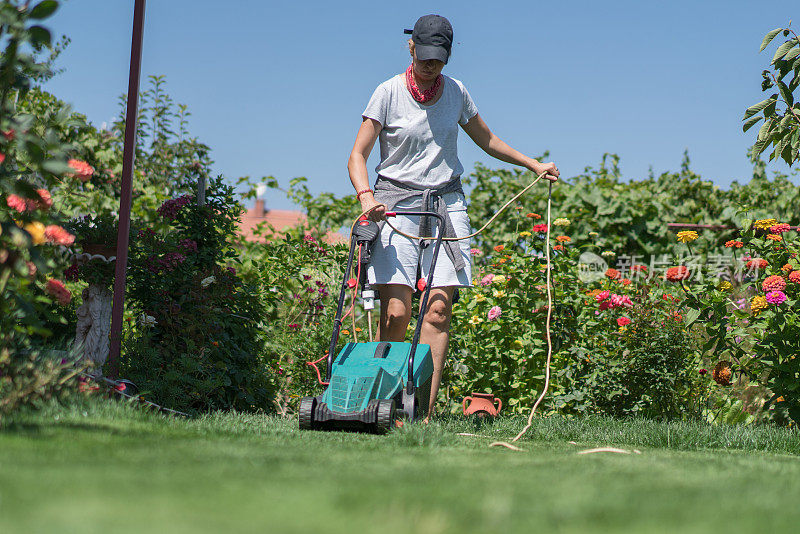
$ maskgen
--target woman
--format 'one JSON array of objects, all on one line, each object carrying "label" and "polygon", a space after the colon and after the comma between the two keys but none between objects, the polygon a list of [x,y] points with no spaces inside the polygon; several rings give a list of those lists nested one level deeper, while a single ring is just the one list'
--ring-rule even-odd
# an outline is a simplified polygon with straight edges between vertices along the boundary
[{"label": "woman", "polygon": [[[437,15],[426,15],[417,20],[408,43],[412,61],[405,73],[396,75],[378,86],[362,115],[362,121],[348,164],[350,178],[364,211],[372,209],[369,216],[376,221],[383,220],[387,210],[411,208],[437,211],[445,217],[444,237],[468,236],[470,228],[460,177],[464,169],[457,157],[456,146],[459,125],[482,150],[501,161],[522,166],[555,182],[560,174],[554,163],[543,164],[513,149],[492,133],[478,114],[476,107],[462,82],[440,74],[450,55],[453,33],[449,20]],[[382,301],[378,336],[381,341],[403,341],[410,321],[413,289],[419,278],[428,279],[433,246],[420,248],[418,243],[384,227],[376,244],[368,274],[370,283],[378,289]],[[421,342],[430,345],[434,364],[428,416],[433,413],[447,352],[453,293],[456,287],[471,287],[470,247],[467,240],[443,242],[436,266],[427,309],[422,317]],[[398,216],[392,224],[409,235],[436,236],[437,224],[424,218]],[[379,137],[381,159],[374,191],[369,186],[366,161]]]}]

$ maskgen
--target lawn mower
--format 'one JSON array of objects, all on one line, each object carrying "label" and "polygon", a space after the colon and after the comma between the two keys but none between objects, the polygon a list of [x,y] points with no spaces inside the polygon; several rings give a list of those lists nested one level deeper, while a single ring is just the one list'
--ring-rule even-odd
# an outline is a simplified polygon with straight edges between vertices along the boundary
[{"label": "lawn mower", "polygon": [[[326,381],[319,381],[328,387],[320,396],[302,398],[299,410],[299,429],[304,430],[348,430],[384,433],[394,427],[400,418],[412,423],[428,411],[433,364],[429,345],[419,343],[422,321],[418,320],[411,343],[403,342],[348,342],[334,359],[334,355],[343,321],[342,317],[347,290],[360,289],[365,310],[374,309],[374,292],[367,282],[366,273],[372,249],[380,230],[378,224],[362,216],[353,227],[346,271],[340,292],[326,364]],[[426,309],[433,278],[433,273],[442,239],[441,230],[434,241],[432,264],[427,280],[420,279],[417,286],[422,292],[420,310]],[[439,228],[443,227],[443,217],[435,212],[406,210],[386,213],[387,218],[397,214],[433,217],[439,219]],[[357,273],[355,278],[348,277],[355,266]],[[431,245],[423,240],[422,248]]]}]

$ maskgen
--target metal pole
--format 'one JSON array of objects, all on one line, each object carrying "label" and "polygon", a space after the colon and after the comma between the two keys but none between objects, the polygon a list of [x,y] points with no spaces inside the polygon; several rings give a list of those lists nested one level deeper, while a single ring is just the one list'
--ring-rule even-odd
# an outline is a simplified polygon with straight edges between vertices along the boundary
[{"label": "metal pole", "polygon": [[113,378],[118,377],[121,348],[121,333],[122,327],[129,241],[132,184],[134,160],[136,143],[137,115],[145,7],[145,0],[135,0],[131,52],[127,105],[119,214],[119,221],[114,286],[109,363],[109,375]]},{"label": "metal pole", "polygon": [[205,205],[206,187],[206,177],[204,173],[201,173],[198,179],[198,184],[197,203],[199,207]]}]

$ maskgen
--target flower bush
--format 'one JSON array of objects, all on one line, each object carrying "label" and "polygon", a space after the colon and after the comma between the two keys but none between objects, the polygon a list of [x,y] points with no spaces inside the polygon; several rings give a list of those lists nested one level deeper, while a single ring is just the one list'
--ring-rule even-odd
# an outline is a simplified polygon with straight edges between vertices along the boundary
[{"label": "flower bush", "polygon": [[[708,380],[697,372],[702,361],[695,336],[686,333],[680,298],[672,294],[672,283],[656,277],[646,278],[647,266],[631,265],[629,279],[616,268],[609,268],[596,280],[581,280],[580,261],[582,251],[599,249],[590,245],[570,246],[571,239],[557,239],[551,253],[553,309],[551,326],[553,350],[551,395],[544,400],[547,408],[567,413],[602,413],[618,416],[685,417],[698,416],[708,395]],[[476,266],[476,287],[465,292],[453,311],[450,357],[445,370],[445,383],[453,411],[459,409],[461,398],[472,392],[491,392],[501,398],[511,411],[520,413],[528,411],[543,387],[547,348],[545,328],[547,305],[544,235],[521,231],[514,242],[493,246],[494,254],[485,258],[487,264]],[[568,226],[570,219],[560,218],[559,225]]]},{"label": "flower bush", "polygon": [[[716,382],[721,385],[729,385],[735,381],[737,374],[739,382],[764,386],[766,395],[765,402],[757,402],[754,408],[772,412],[778,420],[788,417],[796,422],[800,421],[800,309],[800,275],[792,275],[800,270],[800,240],[789,224],[779,222],[774,218],[754,220],[747,217],[751,211],[743,208],[740,243],[745,254],[740,260],[738,274],[727,289],[708,283],[687,284],[688,300],[695,316],[709,319],[695,328],[708,330],[709,338],[704,347],[704,351],[713,352],[729,371],[715,373],[723,378]],[[781,241],[770,240],[770,234],[784,237]]]},{"label": "flower bush", "polygon": [[271,362],[265,360],[265,338],[260,324],[265,313],[258,285],[247,281],[237,272],[236,222],[244,208],[233,198],[233,189],[219,177],[209,183],[205,205],[199,207],[193,198],[183,197],[165,202],[160,212],[169,222],[168,231],[156,231],[148,226],[138,225],[131,239],[127,305],[142,319],[132,326],[125,340],[122,373],[132,380],[156,402],[173,408],[196,413],[212,409],[273,410],[274,385],[269,372]]},{"label": "flower bush", "polygon": [[[283,414],[296,411],[301,397],[319,394],[323,388],[318,382],[316,373],[306,362],[319,360],[328,350],[347,251],[344,245],[329,245],[305,233],[307,229],[299,227],[287,232],[283,238],[260,242],[241,242],[242,272],[246,279],[261,286],[260,297],[265,308],[261,323],[266,342],[264,359],[269,362],[271,374],[277,383],[275,403],[278,411]],[[343,326],[339,346],[355,339],[365,341],[367,336],[361,327],[352,328],[352,318],[348,316]],[[324,359],[318,366],[324,381],[325,364]],[[266,228],[257,228],[255,234],[260,236]],[[362,317],[357,317],[358,324],[363,325]],[[361,311],[356,302],[355,314]]]},{"label": "flower bush", "polygon": [[29,94],[32,86],[52,75],[51,61],[45,59],[48,53],[54,58],[58,53],[51,41],[50,32],[39,24],[58,8],[58,2],[42,2],[32,6],[29,2],[8,1],[0,9],[0,25],[3,29],[3,52],[0,57],[0,137],[0,417],[23,406],[36,406],[43,400],[62,397],[74,383],[75,371],[66,359],[54,355],[45,348],[55,329],[67,322],[71,295],[61,279],[66,260],[58,245],[69,245],[74,237],[62,227],[57,203],[50,193],[69,170],[67,163],[70,146],[56,133],[68,122],[65,116],[55,115],[31,116],[17,104]]}]

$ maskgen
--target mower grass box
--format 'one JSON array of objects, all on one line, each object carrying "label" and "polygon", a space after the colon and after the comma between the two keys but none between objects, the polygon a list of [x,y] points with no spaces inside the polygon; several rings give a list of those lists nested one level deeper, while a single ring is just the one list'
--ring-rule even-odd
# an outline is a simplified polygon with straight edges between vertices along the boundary
[{"label": "mower grass box", "polygon": [[[329,429],[371,430],[382,434],[394,426],[398,410],[403,404],[403,388],[407,380],[407,369],[412,343],[367,342],[363,343],[347,343],[334,361],[330,383],[321,396],[303,398],[300,410],[300,429]],[[413,382],[417,391],[417,412],[427,413],[433,367],[429,345],[417,344],[414,360]]]}]

